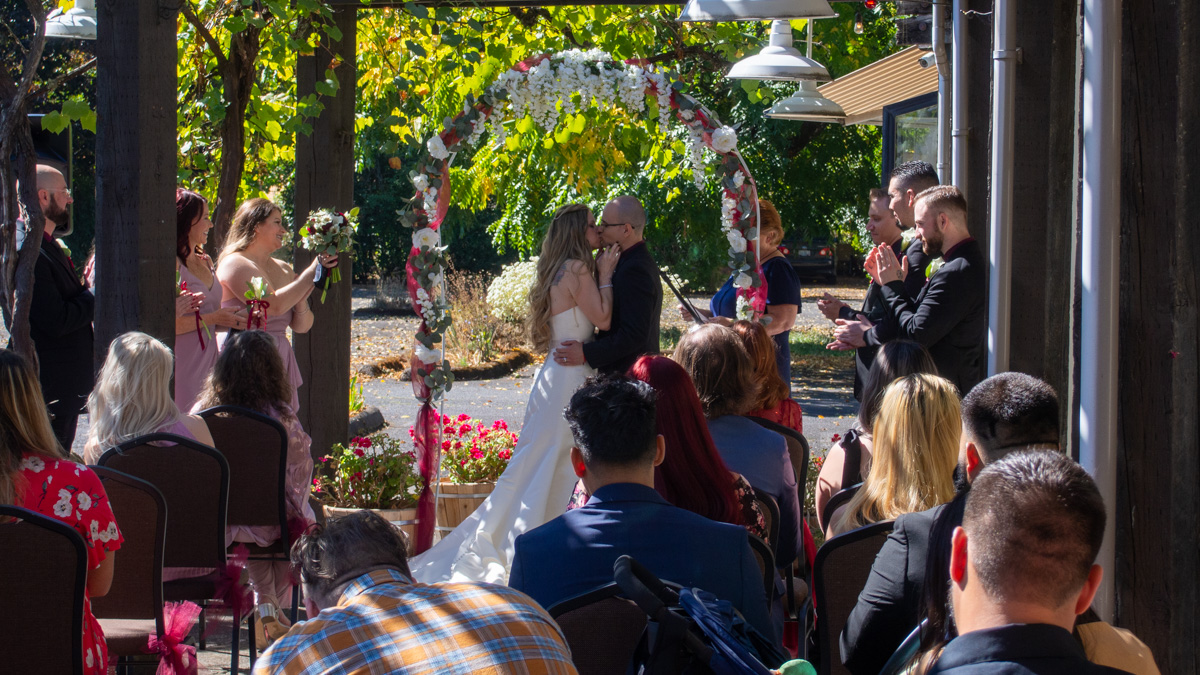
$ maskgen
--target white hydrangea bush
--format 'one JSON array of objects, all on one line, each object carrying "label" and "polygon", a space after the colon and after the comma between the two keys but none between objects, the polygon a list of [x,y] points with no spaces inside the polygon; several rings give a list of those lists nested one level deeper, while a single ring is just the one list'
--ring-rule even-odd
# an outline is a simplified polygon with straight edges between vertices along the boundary
[{"label": "white hydrangea bush", "polygon": [[494,278],[488,286],[487,299],[492,315],[505,321],[516,323],[523,321],[529,310],[528,295],[537,278],[537,256],[527,260],[507,265],[502,268],[501,274]]}]

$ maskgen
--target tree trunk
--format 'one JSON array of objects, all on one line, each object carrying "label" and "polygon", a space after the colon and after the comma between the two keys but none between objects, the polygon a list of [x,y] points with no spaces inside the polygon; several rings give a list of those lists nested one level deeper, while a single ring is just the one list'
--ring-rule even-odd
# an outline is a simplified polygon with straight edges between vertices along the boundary
[{"label": "tree trunk", "polygon": [[214,228],[214,242],[218,252],[223,245],[237,207],[237,201],[245,159],[245,122],[246,112],[256,77],[256,62],[260,47],[260,29],[251,26],[234,35],[231,42],[230,55],[222,74],[224,95],[228,108],[221,128],[222,150],[220,176],[213,220]]},{"label": "tree trunk", "polygon": [[[11,348],[26,358],[37,370],[37,360],[30,332],[29,315],[32,296],[35,267],[45,222],[38,198],[36,182],[36,158],[29,124],[23,105],[9,113],[19,116],[12,134],[0,146],[0,157],[4,158],[2,191],[4,204],[3,243],[0,247],[0,256],[3,260],[3,274],[0,280],[0,295],[3,299],[3,314],[6,327],[11,337]],[[15,233],[21,206],[25,209],[25,243],[18,252],[15,248]],[[15,155],[15,162],[7,160]]]}]

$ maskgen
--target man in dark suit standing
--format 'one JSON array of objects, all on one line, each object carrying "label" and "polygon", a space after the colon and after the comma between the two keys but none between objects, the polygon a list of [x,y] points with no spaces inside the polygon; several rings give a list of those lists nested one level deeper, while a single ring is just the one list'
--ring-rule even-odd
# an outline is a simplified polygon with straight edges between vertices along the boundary
[{"label": "man in dark suit standing", "polygon": [[[890,246],[879,246],[868,255],[866,266],[889,308],[897,326],[896,337],[916,341],[928,349],[941,375],[956,384],[960,392],[967,392],[984,377],[984,354],[987,278],[983,254],[979,245],[968,231],[966,220],[966,200],[955,186],[937,186],[920,192],[915,199],[915,226],[926,254],[932,258],[941,256],[945,262],[931,277],[914,300],[903,282],[910,270],[906,258],[902,265]],[[862,333],[873,328],[863,322],[848,322],[834,333],[839,341],[854,344],[860,341]]]},{"label": "man in dark suit standing", "polygon": [[[73,201],[62,173],[50,166],[38,165],[37,177],[39,202],[45,216],[45,229],[38,241],[40,250],[36,264],[30,315],[30,332],[38,359],[40,381],[52,420],[53,430],[63,448],[69,452],[74,439],[78,417],[93,386],[93,323],[94,295],[79,280],[72,262],[54,238],[55,229],[66,230],[68,223],[67,208]],[[30,241],[35,233],[28,233]]]},{"label": "man in dark suit standing", "polygon": [[613,277],[613,305],[610,330],[599,330],[596,340],[587,344],[572,340],[563,342],[554,351],[555,360],[566,365],[580,365],[585,363],[602,372],[625,373],[641,354],[658,354],[662,296],[662,288],[659,278],[659,270],[650,253],[643,238],[647,216],[640,202],[634,196],[620,196],[607,204],[596,226],[605,245],[617,244],[622,251]]},{"label": "man in dark suit standing", "polygon": [[[827,292],[817,304],[824,315],[841,327],[852,321],[861,321],[874,326],[873,330],[864,331],[861,345],[856,348],[856,368],[853,394],[861,403],[862,389],[879,347],[896,336],[897,327],[878,285],[872,282],[868,287],[861,310],[856,311]],[[904,231],[899,219],[889,206],[891,199],[887,191],[874,187],[870,192],[870,204],[866,228],[875,245],[889,245],[897,257],[907,256],[909,273],[904,280],[906,291],[912,297],[918,296],[926,281],[925,269],[930,258],[924,253],[922,242],[914,236],[905,249]],[[839,349],[845,346],[835,341],[829,348]],[[899,180],[894,171],[893,182]],[[931,185],[938,184],[935,177]]]},{"label": "man in dark suit standing", "polygon": [[745,527],[712,521],[668,503],[654,489],[654,467],[663,461],[665,440],[655,432],[655,391],[645,383],[609,373],[592,379],[573,395],[565,413],[576,444],[571,450],[571,462],[591,496],[585,505],[517,537],[509,585],[531,596],[545,608],[613,581],[613,564],[620,555],[630,555],[661,579],[705,590],[730,603],[764,636],[774,636],[761,572],[751,550]]}]

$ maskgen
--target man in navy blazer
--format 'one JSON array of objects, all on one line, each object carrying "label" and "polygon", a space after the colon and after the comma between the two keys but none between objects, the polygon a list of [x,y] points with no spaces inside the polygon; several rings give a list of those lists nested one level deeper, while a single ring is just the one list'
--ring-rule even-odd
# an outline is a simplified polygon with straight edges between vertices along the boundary
[{"label": "man in navy blazer", "polygon": [[654,490],[654,468],[664,460],[665,444],[655,427],[655,394],[650,385],[618,375],[604,375],[590,380],[574,394],[564,414],[571,427],[576,445],[571,450],[571,462],[592,496],[586,504],[518,537],[508,585],[529,595],[545,608],[613,581],[613,564],[620,555],[630,555],[663,580],[707,590],[737,608],[751,625],[768,637],[775,635],[768,613],[762,574],[750,548],[745,527],[715,522],[670,504]]}]

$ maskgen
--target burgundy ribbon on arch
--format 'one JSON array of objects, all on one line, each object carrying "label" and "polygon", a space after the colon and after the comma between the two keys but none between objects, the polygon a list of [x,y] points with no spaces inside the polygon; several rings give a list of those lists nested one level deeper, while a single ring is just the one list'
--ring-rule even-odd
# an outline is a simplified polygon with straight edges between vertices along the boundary
[{"label": "burgundy ribbon on arch", "polygon": [[[422,478],[422,489],[418,502],[416,537],[414,549],[417,553],[427,550],[431,545],[436,522],[436,507],[433,482],[437,474],[441,448],[441,421],[430,400],[431,391],[423,378],[440,364],[426,364],[414,355],[410,367],[412,387],[415,395],[424,401],[419,408],[414,429],[414,450],[417,456],[419,473]],[[417,280],[417,270],[413,262],[414,257],[419,254],[419,249],[412,247],[406,268],[408,296],[414,300],[414,309],[420,310],[415,301],[419,287]],[[417,334],[429,332],[423,318]],[[439,211],[443,210],[439,202]]]}]

